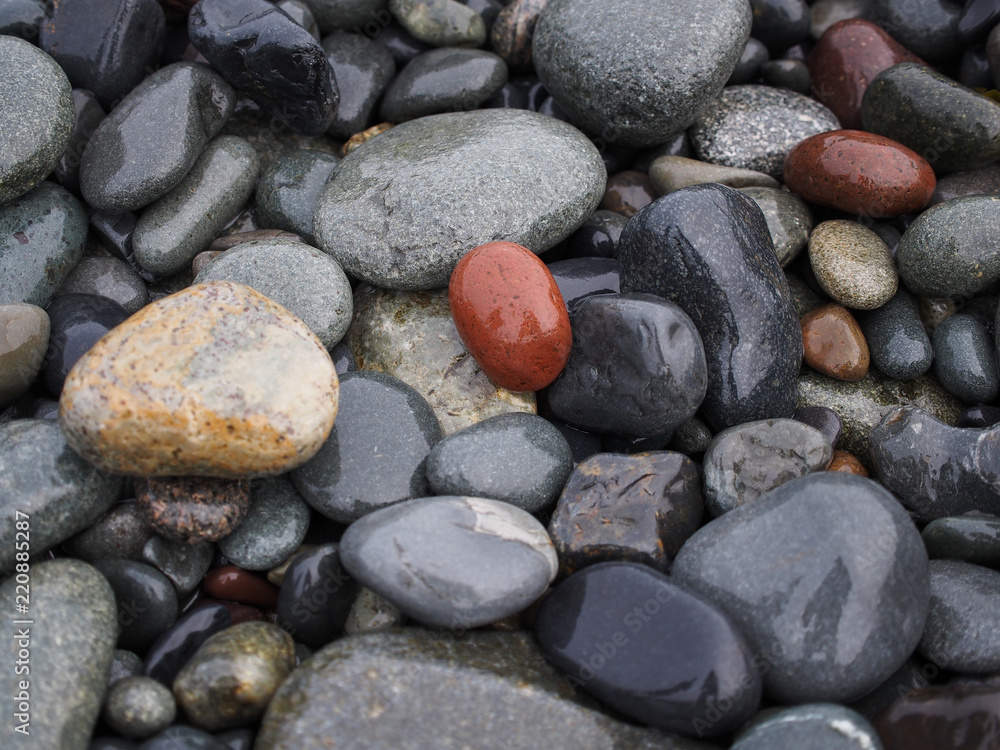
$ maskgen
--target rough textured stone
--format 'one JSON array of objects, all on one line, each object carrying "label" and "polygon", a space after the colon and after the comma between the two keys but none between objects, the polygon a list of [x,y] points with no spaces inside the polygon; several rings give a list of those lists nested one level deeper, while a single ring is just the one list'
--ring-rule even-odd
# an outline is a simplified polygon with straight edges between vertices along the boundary
[{"label": "rough textured stone", "polygon": [[149,477],[137,494],[138,507],[148,525],[159,535],[176,542],[192,544],[216,541],[230,534],[241,524],[249,508],[249,488],[246,482],[197,476],[191,477],[171,477],[162,478]]},{"label": "rough textured stone", "polygon": [[898,287],[898,275],[888,247],[873,231],[856,222],[845,220],[832,220],[821,223],[812,230],[809,242],[809,260],[817,280],[825,292],[838,302],[851,309],[872,310],[882,306],[894,296]]},{"label": "rough textured stone", "polygon": [[402,26],[416,39],[433,46],[463,46],[478,47],[486,41],[487,31],[482,16],[474,10],[455,0],[390,0],[389,7],[393,14]]},{"label": "rough textured stone", "polygon": [[0,408],[6,407],[26,392],[33,383],[43,364],[49,339],[50,323],[47,313],[41,308],[31,304],[15,303],[0,306]]},{"label": "rough textured stone", "polygon": [[142,517],[134,500],[127,500],[116,505],[86,529],[71,539],[66,545],[67,550],[75,557],[89,563],[108,558],[139,560],[147,542],[154,534]]},{"label": "rough textured stone", "polygon": [[119,680],[108,690],[103,709],[103,718],[112,729],[130,739],[143,739],[171,726],[176,716],[176,703],[174,697],[167,688],[151,678],[140,676],[133,676]]}]

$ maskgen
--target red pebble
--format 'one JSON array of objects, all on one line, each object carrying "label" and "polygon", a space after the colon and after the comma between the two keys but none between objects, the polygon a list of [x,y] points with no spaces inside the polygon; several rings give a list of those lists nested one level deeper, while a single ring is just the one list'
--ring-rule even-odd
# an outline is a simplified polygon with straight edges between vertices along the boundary
[{"label": "red pebble", "polygon": [[544,263],[528,249],[515,243],[500,241],[479,246],[465,255],[453,271],[449,285],[449,301],[456,328],[467,349],[490,379],[499,386],[513,391],[536,391],[550,384],[565,367],[572,345],[572,337],[567,309],[556,283]]},{"label": "red pebble", "polygon": [[912,150],[886,137],[858,130],[838,130],[815,135],[799,143],[788,155],[784,164],[784,179],[788,188],[806,200],[850,213],[876,218],[896,216],[921,210],[929,202],[936,185],[935,173],[928,162]]},{"label": "red pebble", "polygon": [[203,588],[206,593],[215,598],[260,607],[276,607],[279,589],[264,579],[232,565],[227,565],[209,571],[203,579]]},{"label": "red pebble", "polygon": [[834,24],[823,34],[810,54],[807,62],[813,90],[821,101],[834,112],[843,127],[856,129],[861,127],[861,107],[864,94],[871,80],[884,70],[901,62],[924,62],[873,23],[862,19],[849,19]]}]

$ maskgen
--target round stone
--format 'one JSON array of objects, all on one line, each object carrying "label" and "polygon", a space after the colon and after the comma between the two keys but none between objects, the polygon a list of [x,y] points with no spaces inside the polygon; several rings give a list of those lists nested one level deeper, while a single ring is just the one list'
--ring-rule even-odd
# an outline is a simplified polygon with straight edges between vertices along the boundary
[{"label": "round stone", "polygon": [[119,612],[119,631],[117,643],[119,648],[144,653],[160,634],[177,619],[179,609],[176,593],[172,585],[158,570],[144,563],[127,560],[106,559],[95,563],[95,567],[105,576],[114,592]]},{"label": "round stone", "polygon": [[176,715],[176,703],[170,690],[155,680],[141,676],[132,676],[119,680],[110,689],[105,699],[103,717],[110,727],[127,738],[135,740],[144,739],[170,726]]},{"label": "round stone", "polygon": [[863,310],[872,310],[882,306],[894,296],[898,287],[898,277],[894,262],[887,246],[874,232],[858,223],[847,220],[832,220],[821,223],[813,229],[809,242],[809,260],[817,280],[825,292],[845,307]]},{"label": "round stone", "polygon": [[863,379],[868,373],[870,357],[866,341],[858,323],[846,308],[838,304],[831,303],[814,309],[801,318],[805,363],[817,370],[840,380],[855,381]]},{"label": "round stone", "polygon": [[17,303],[0,305],[0,408],[4,408],[28,391],[42,367],[48,344],[50,329],[49,317],[43,308],[28,304]]},{"label": "round stone", "polygon": [[455,0],[392,0],[392,13],[399,22],[414,38],[432,46],[445,47],[479,47],[485,42],[487,34],[485,23],[481,15],[471,8]]},{"label": "round stone", "polygon": [[232,563],[246,570],[269,570],[287,559],[302,543],[308,529],[310,518],[309,507],[297,492],[286,475],[253,482],[251,489],[250,506],[246,516],[237,530],[220,540],[219,549]]},{"label": "round stone", "polygon": [[99,519],[67,543],[67,549],[76,557],[90,563],[103,559],[112,558],[140,560],[144,547],[153,534],[140,513],[135,501],[127,500],[116,505]]},{"label": "round stone", "polygon": [[783,269],[790,264],[806,246],[813,226],[813,219],[810,211],[803,200],[789,191],[766,187],[748,187],[739,189],[757,204],[764,215],[774,247],[774,252]]},{"label": "round stone", "polygon": [[137,504],[146,522],[157,534],[173,541],[192,544],[217,541],[231,533],[241,524],[249,508],[249,489],[246,482],[197,476],[193,477],[149,477],[138,493]]},{"label": "round stone", "polygon": [[934,353],[930,340],[920,318],[917,302],[905,288],[900,287],[892,299],[879,308],[866,314],[861,320],[861,325],[870,353],[871,363],[885,376],[898,380],[911,380],[924,374],[930,367]]},{"label": "round stone", "polygon": [[366,129],[370,124],[380,97],[395,75],[396,65],[388,49],[357,27],[353,27],[354,33],[337,32],[322,38],[322,44],[340,91],[340,100],[333,120],[327,132],[333,137],[346,139]]},{"label": "round stone", "polygon": [[964,314],[956,314],[946,319],[935,329],[932,340],[934,355],[933,365],[935,374],[945,389],[968,404],[988,404],[995,401],[1000,390],[1000,374],[997,367],[996,351],[993,340],[985,326],[972,316]]},{"label": "round stone", "polygon": [[126,309],[130,314],[136,312],[148,303],[149,297],[145,282],[129,264],[119,258],[111,257],[85,256],[68,275],[58,291],[59,295],[78,293],[98,295],[111,299]]}]

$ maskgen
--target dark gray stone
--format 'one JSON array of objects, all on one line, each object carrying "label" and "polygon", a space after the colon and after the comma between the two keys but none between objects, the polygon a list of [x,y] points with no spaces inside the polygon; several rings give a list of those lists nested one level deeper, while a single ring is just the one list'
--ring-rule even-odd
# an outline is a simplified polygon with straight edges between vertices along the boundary
[{"label": "dark gray stone", "polygon": [[548,268],[553,277],[568,308],[584,297],[596,294],[616,294],[620,292],[619,273],[619,265],[616,260],[606,257],[579,257],[558,261],[548,264]]},{"label": "dark gray stone", "polygon": [[899,380],[911,380],[926,373],[930,368],[934,354],[930,339],[920,319],[917,302],[905,288],[899,288],[893,298],[883,306],[864,315],[859,321],[869,349],[871,363],[885,376]]},{"label": "dark gray stone", "polygon": [[813,221],[810,211],[803,200],[793,193],[783,190],[765,187],[744,187],[739,190],[754,200],[764,215],[779,263],[783,268],[789,265],[807,245]]},{"label": "dark gray stone", "polygon": [[339,162],[338,156],[317,150],[304,149],[277,156],[261,174],[257,183],[255,200],[257,219],[262,226],[285,230],[299,235],[309,243],[314,245],[313,218],[317,201],[327,181]]},{"label": "dark gray stone", "polygon": [[928,207],[956,198],[977,195],[1000,195],[1000,165],[993,164],[939,177]]},{"label": "dark gray stone", "polygon": [[44,17],[45,9],[45,4],[37,0],[6,0],[0,4],[0,35],[16,36],[31,41],[37,38],[39,27]]},{"label": "dark gray stone", "polygon": [[876,750],[882,747],[879,736],[869,722],[861,715],[843,706],[825,703],[815,703],[783,709],[754,721],[738,735],[729,750],[774,750],[778,748],[796,748],[800,750]]},{"label": "dark gray stone", "polygon": [[245,570],[268,570],[287,560],[302,542],[308,529],[310,518],[310,508],[295,489],[287,475],[256,481],[251,484],[251,505],[246,517],[237,530],[219,542],[219,549],[232,563]]},{"label": "dark gray stone", "polygon": [[153,532],[145,522],[134,500],[128,500],[115,506],[90,526],[67,542],[67,547],[73,556],[90,563],[109,558],[140,560],[145,545],[153,536]]},{"label": "dark gray stone", "polygon": [[930,558],[953,559],[1000,569],[1000,517],[981,517],[965,516],[939,518],[932,521],[922,530],[922,536]]},{"label": "dark gray stone", "polygon": [[106,697],[103,712],[103,717],[110,727],[125,737],[135,740],[144,739],[170,726],[176,717],[177,708],[175,700],[170,690],[152,678],[140,676],[131,676],[118,681],[110,688]]},{"label": "dark gray stone", "polygon": [[95,562],[95,567],[105,576],[114,592],[118,610],[118,648],[144,653],[160,633],[176,621],[179,611],[176,591],[168,579],[155,568],[147,564],[128,560],[107,559]]},{"label": "dark gray stone", "polygon": [[905,3],[900,3],[893,0],[872,0],[871,7],[866,16],[890,33],[894,39],[920,57],[933,61],[943,61],[961,52],[964,45],[957,32],[958,21],[962,12],[962,4],[946,0],[911,0]]},{"label": "dark gray stone", "polygon": [[143,659],[133,652],[122,649],[115,649],[107,685],[108,689],[118,681],[125,678],[141,674],[143,665]]},{"label": "dark gray stone", "polygon": [[444,47],[450,46],[473,47],[480,47],[486,41],[486,27],[482,16],[471,8],[455,0],[390,0],[388,7],[404,29],[416,39],[433,46]]},{"label": "dark gray stone", "polygon": [[72,133],[67,147],[57,163],[52,175],[55,180],[76,195],[80,195],[79,172],[82,155],[88,144],[91,137],[106,116],[106,112],[101,106],[92,92],[84,89],[73,89],[72,96],[76,117]]},{"label": "dark gray stone", "polygon": [[935,330],[933,336],[934,372],[944,388],[961,400],[969,404],[992,403],[1000,390],[1000,374],[998,374],[996,353],[993,340],[982,323],[971,315],[957,314],[944,320]]},{"label": "dark gray stone", "polygon": [[171,540],[155,534],[145,544],[141,553],[141,560],[158,569],[173,585],[179,597],[186,596],[196,589],[208,571],[215,555],[215,547],[209,543],[201,543],[193,544]]},{"label": "dark gray stone", "polygon": [[387,9],[388,0],[305,0],[315,18],[320,31],[325,35],[337,30],[351,31],[373,37],[391,22],[392,17]]},{"label": "dark gray stone", "polygon": [[341,634],[358,593],[358,585],[341,565],[339,544],[327,543],[294,556],[283,577],[276,606],[277,623],[299,643],[310,648],[320,648]]},{"label": "dark gray stone", "polygon": [[326,131],[332,136],[345,139],[366,129],[371,123],[372,116],[379,99],[396,74],[396,65],[389,51],[365,34],[336,32],[322,39],[322,45],[340,88],[341,98],[332,123]]},{"label": "dark gray stone", "polygon": [[140,745],[138,750],[231,750],[227,746],[209,734],[193,727],[181,725],[174,725],[157,734]]},{"label": "dark gray stone", "polygon": [[59,288],[58,294],[80,293],[98,295],[111,299],[122,306],[130,313],[138,312],[149,300],[148,291],[144,281],[126,262],[114,257],[102,257],[88,256],[81,259]]}]

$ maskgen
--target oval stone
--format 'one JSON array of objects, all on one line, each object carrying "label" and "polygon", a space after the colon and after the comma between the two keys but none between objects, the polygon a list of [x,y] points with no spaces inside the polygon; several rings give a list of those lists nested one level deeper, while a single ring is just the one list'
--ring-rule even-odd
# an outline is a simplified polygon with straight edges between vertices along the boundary
[{"label": "oval stone", "polygon": [[870,352],[871,363],[884,375],[899,380],[911,380],[924,374],[930,367],[934,354],[929,337],[920,319],[917,302],[905,288],[899,288],[893,298],[876,310],[870,312],[861,319],[860,324]]},{"label": "oval stone", "polygon": [[45,310],[33,305],[16,303],[7,305],[0,305],[0,409],[4,408],[24,394],[32,385],[44,362],[50,331],[50,320]]},{"label": "oval stone", "polygon": [[995,401],[1000,390],[1000,380],[993,337],[988,332],[985,325],[970,315],[960,313],[945,319],[935,330],[932,338],[934,354],[934,372],[945,389],[968,404],[989,404]]},{"label": "oval stone", "polygon": [[199,284],[152,303],[107,335],[76,364],[66,381],[60,401],[60,423],[71,446],[95,465],[120,474],[163,476],[193,475],[234,478],[280,474],[307,461],[320,449],[332,426],[337,407],[338,382],[332,361],[319,340],[299,319],[250,288],[229,282]]},{"label": "oval stone", "polygon": [[829,220],[816,226],[810,236],[808,253],[811,266],[817,280],[825,292],[842,305],[851,309],[872,310],[882,306],[894,296],[898,287],[898,275],[889,249],[879,236],[865,226],[851,220]]},{"label": "oval stone", "polygon": [[168,579],[154,567],[137,561],[113,559],[106,559],[94,563],[96,567],[107,580],[114,592],[119,615],[117,647],[143,654],[164,631],[176,621],[179,611],[176,591]]},{"label": "oval stone", "polygon": [[812,136],[798,144],[788,155],[784,164],[784,179],[788,188],[810,202],[873,218],[882,218],[920,211],[928,204],[936,185],[934,170],[919,154],[885,137],[857,130],[838,130]]},{"label": "oval stone", "polygon": [[449,282],[449,302],[456,328],[464,344],[486,374],[500,386],[515,391],[536,391],[550,384],[564,368],[569,358],[572,341],[569,315],[556,282],[543,262],[527,248],[510,242],[493,242],[479,247],[466,254],[456,266]]},{"label": "oval stone", "polygon": [[867,374],[870,362],[868,347],[859,324],[845,307],[832,303],[814,309],[801,318],[805,363],[817,370],[837,379],[848,381],[862,380]]},{"label": "oval stone", "polygon": [[807,244],[809,235],[813,227],[813,217],[805,202],[794,193],[776,188],[760,187],[740,188],[743,193],[753,199],[763,213],[773,242],[775,254],[782,268],[787,267],[799,254]]},{"label": "oval stone", "polygon": [[817,750],[882,750],[878,734],[865,718],[856,712],[842,706],[826,703],[813,703],[780,710],[756,721],[738,735],[730,750],[774,750],[778,748],[802,748],[811,747]]}]

